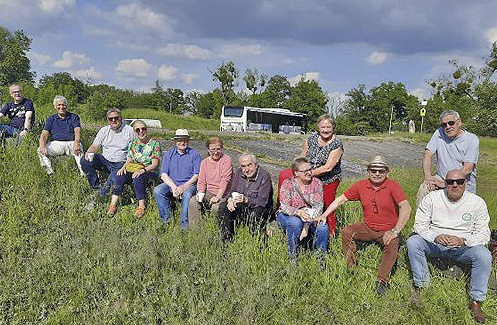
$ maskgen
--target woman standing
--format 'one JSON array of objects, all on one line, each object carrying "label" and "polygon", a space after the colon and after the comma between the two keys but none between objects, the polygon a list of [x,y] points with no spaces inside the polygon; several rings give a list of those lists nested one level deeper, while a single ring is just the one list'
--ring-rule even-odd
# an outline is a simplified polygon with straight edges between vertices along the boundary
[{"label": "woman standing", "polygon": [[[326,208],[334,201],[337,188],[341,179],[341,158],[343,154],[343,144],[334,133],[335,124],[333,119],[330,115],[326,114],[319,117],[317,121],[317,128],[319,129],[304,142],[302,156],[308,157],[312,170],[312,176],[319,178],[323,184],[324,202]],[[329,235],[334,235],[336,231],[336,223],[335,214],[333,213],[328,216]]]},{"label": "woman standing", "polygon": [[137,137],[129,144],[126,162],[121,169],[117,171],[116,186],[114,189],[110,204],[106,213],[111,216],[115,214],[117,210],[117,204],[119,196],[122,193],[125,183],[133,181],[136,199],[138,200],[138,206],[134,214],[136,218],[141,218],[145,213],[145,191],[148,180],[158,179],[157,168],[159,164],[159,158],[161,154],[160,143],[156,140],[150,139],[147,134],[147,128],[145,123],[140,120],[136,120],[132,125]]}]

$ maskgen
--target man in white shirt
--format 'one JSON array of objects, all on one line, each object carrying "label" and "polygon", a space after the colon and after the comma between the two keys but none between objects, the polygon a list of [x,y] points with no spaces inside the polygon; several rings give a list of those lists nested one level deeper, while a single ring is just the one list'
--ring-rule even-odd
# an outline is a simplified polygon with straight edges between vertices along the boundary
[{"label": "man in white shirt", "polygon": [[485,201],[475,194],[465,190],[467,181],[465,172],[461,170],[453,170],[448,172],[445,178],[445,189],[430,192],[423,198],[416,212],[414,227],[415,234],[407,240],[408,253],[414,280],[415,290],[412,300],[419,300],[420,290],[430,282],[430,276],[426,257],[446,257],[457,263],[467,264],[471,265],[470,300],[469,305],[472,315],[478,323],[485,323],[485,317],[481,309],[481,302],[485,300],[486,296],[488,280],[490,275],[492,259],[489,251],[485,246],[490,240],[489,222],[490,218]]}]

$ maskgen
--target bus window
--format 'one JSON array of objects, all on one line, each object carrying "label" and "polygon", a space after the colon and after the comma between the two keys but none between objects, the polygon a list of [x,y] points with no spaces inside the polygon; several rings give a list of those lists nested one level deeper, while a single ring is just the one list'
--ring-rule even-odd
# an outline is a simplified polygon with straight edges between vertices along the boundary
[{"label": "bus window", "polygon": [[243,114],[243,107],[224,107],[224,116],[227,117],[241,117]]}]

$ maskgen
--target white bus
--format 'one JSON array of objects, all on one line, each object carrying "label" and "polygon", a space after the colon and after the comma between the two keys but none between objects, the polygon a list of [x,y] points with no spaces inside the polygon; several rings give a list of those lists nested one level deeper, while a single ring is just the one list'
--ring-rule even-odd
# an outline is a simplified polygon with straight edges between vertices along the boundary
[{"label": "white bus", "polygon": [[306,114],[292,112],[288,109],[274,108],[259,108],[244,106],[245,107],[223,106],[221,115],[220,128],[221,131],[249,132],[260,131],[266,131],[274,133],[305,133],[306,127]]}]

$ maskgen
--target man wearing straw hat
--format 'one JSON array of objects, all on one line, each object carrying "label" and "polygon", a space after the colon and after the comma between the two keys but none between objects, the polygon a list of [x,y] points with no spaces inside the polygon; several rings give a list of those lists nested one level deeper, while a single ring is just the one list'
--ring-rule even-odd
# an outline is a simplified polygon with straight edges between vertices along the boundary
[{"label": "man wearing straw hat", "polygon": [[162,224],[170,223],[170,200],[175,199],[181,199],[180,228],[184,229],[188,228],[188,212],[189,202],[196,192],[196,185],[198,177],[200,171],[201,157],[198,151],[188,146],[190,139],[189,132],[185,129],[177,129],[175,135],[172,139],[176,145],[163,154],[160,176],[164,183],[157,185],[154,190],[154,194],[158,207]]},{"label": "man wearing straw hat", "polygon": [[355,201],[360,201],[363,209],[363,221],[348,226],[343,229],[342,238],[343,248],[347,261],[348,267],[356,266],[356,241],[367,242],[379,242],[383,247],[382,258],[377,276],[376,291],[379,296],[383,295],[388,287],[390,273],[396,261],[398,254],[398,236],[407,222],[411,212],[411,208],[406,196],[398,183],[388,177],[389,168],[382,156],[375,156],[367,166],[368,178],[355,183],[344,192],[340,197],[336,198],[322,215],[319,220],[325,221],[327,216],[348,200]]}]

